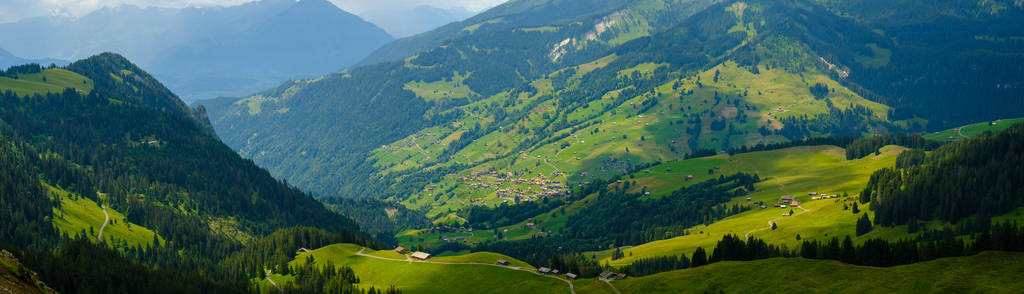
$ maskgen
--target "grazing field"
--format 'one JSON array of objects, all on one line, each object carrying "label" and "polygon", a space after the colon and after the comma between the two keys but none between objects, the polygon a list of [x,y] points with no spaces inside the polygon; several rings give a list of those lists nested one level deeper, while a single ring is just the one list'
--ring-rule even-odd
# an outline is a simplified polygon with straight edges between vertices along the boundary
[{"label": "grazing field", "polygon": [[[700,225],[688,229],[688,234],[669,239],[656,241],[623,249],[624,259],[610,260],[610,251],[595,252],[601,261],[623,266],[640,258],[685,254],[689,255],[698,247],[709,249],[726,234],[757,237],[771,244],[793,247],[800,243],[798,238],[823,240],[855,234],[855,222],[861,214],[870,213],[865,205],[858,214],[852,213],[852,206],[855,198],[875,170],[893,165],[897,156],[905,148],[894,146],[884,147],[879,155],[871,155],[860,159],[846,160],[844,149],[833,146],[807,146],[734,155],[731,159],[725,155],[674,162],[652,167],[649,172],[643,171],[634,175],[638,192],[645,184],[652,197],[661,197],[680,187],[714,177],[742,172],[758,174],[763,181],[755,185],[756,191],[746,196],[734,198],[730,204],[753,207],[749,211],[717,221],[706,226]],[[902,227],[879,228],[855,240],[864,240],[871,237],[906,236]],[[773,204],[778,203],[781,196],[794,196],[800,202],[799,207],[775,208]],[[830,199],[811,200],[810,192],[849,196]],[[762,209],[757,205],[749,206],[748,201],[764,202],[768,208]],[[686,175],[694,174],[694,180],[686,181]],[[777,223],[777,230],[769,229],[772,222]],[[792,210],[793,216],[783,216]]]},{"label": "grazing field", "polygon": [[[1015,118],[1011,119],[996,120],[989,122],[981,122],[972,124],[957,128],[950,129],[922,136],[925,138],[931,140],[943,142],[950,141],[955,141],[973,137],[988,131],[989,132],[996,132],[1004,130],[1015,124],[1024,122],[1024,118]],[[990,123],[994,123],[996,125],[990,125]]]},{"label": "grazing field", "polygon": [[849,293],[1019,293],[1024,287],[1024,279],[1020,279],[1020,273],[1024,272],[1024,253],[984,252],[975,256],[946,258],[908,265],[883,268],[849,265],[827,260],[812,260],[800,258],[777,258],[745,262],[722,262],[700,267],[611,282],[623,293]]},{"label": "grazing field", "polygon": [[[75,197],[68,192],[55,187],[49,186],[50,190],[60,198],[61,203],[60,208],[54,208],[54,224],[58,230],[71,236],[82,234],[92,240],[96,240],[102,228],[104,242],[115,248],[138,247],[147,248],[152,245],[155,234],[152,230],[127,221],[127,216],[107,206],[105,211],[109,217],[109,221],[104,228],[104,223],[107,218],[104,214],[104,208],[92,200],[84,197]],[[161,243],[164,241],[158,238]]]},{"label": "grazing field", "polygon": [[[359,287],[365,289],[372,287],[379,289],[394,285],[404,293],[569,293],[569,287],[565,281],[533,274],[534,268],[525,263],[503,255],[491,253],[474,253],[468,255],[432,258],[425,262],[405,261],[405,257],[389,250],[375,251],[366,249],[361,252],[361,246],[350,244],[335,244],[308,252],[300,253],[290,264],[297,265],[305,261],[308,256],[312,256],[317,263],[330,261],[339,266],[345,265],[351,267],[360,279]],[[278,285],[283,286],[291,277],[274,274],[270,276]],[[493,266],[497,259],[504,259],[512,263],[511,267]],[[259,283],[262,290],[272,286],[262,279]],[[358,255],[365,254],[373,257]]]},{"label": "grazing field", "polygon": [[[719,150],[734,146],[786,141],[779,135],[762,135],[759,128],[779,128],[782,118],[824,115],[829,112],[829,104],[842,110],[854,105],[868,109],[875,120],[886,120],[888,107],[864,99],[822,73],[792,74],[780,69],[762,68],[757,75],[729,60],[696,75],[663,84],[646,93],[635,93],[630,97],[619,97],[631,87],[609,91],[582,107],[563,110],[549,98],[558,96],[548,87],[556,78],[535,81],[537,92],[530,95],[522,93],[515,103],[508,103],[510,93],[502,93],[460,107],[467,115],[452,124],[430,128],[374,151],[377,166],[387,173],[433,166],[467,165],[471,168],[442,176],[440,181],[428,185],[402,202],[412,208],[428,208],[428,217],[442,218],[451,212],[470,205],[492,206],[516,201],[514,197],[501,195],[503,190],[520,193],[520,200],[533,201],[543,192],[524,185],[494,183],[477,179],[472,173],[492,170],[522,174],[524,179],[546,178],[574,184],[621,175],[639,163],[666,162],[682,159],[697,148]],[[421,96],[435,93],[457,93],[455,87],[464,76],[456,74],[453,79],[432,83],[411,83],[406,87]],[[611,56],[574,68],[575,73],[566,81],[570,88],[578,83],[582,73],[606,66],[616,56]],[[489,127],[489,132],[462,146],[449,158],[442,153],[459,137]],[[645,63],[618,72],[618,76],[647,76],[664,64]],[[499,108],[505,113],[523,114],[512,125],[493,127],[502,121],[488,114]],[[552,119],[561,116],[568,121],[583,122],[579,127],[548,130]],[[815,99],[808,87],[818,83],[828,86],[831,90],[825,99]],[[694,121],[700,121],[699,131],[694,139]]]},{"label": "grazing field", "polygon": [[20,74],[17,80],[7,77],[0,77],[0,88],[5,89],[10,89],[20,96],[27,96],[36,94],[57,93],[64,91],[67,88],[73,88],[88,93],[92,91],[94,85],[92,80],[73,72],[63,69],[56,68],[52,69],[46,69],[39,73],[31,74]]}]

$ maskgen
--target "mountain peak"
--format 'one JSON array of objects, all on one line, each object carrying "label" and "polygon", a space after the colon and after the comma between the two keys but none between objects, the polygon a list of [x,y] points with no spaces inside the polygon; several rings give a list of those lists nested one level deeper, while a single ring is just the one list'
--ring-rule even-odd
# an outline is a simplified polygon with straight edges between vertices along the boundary
[{"label": "mountain peak", "polygon": [[197,126],[213,136],[214,134],[212,127],[201,114],[189,107],[166,87],[153,77],[120,54],[110,52],[106,52],[69,64],[67,69],[88,77],[95,82],[97,91],[101,94],[128,102],[151,107],[164,111],[176,113],[195,121]]}]

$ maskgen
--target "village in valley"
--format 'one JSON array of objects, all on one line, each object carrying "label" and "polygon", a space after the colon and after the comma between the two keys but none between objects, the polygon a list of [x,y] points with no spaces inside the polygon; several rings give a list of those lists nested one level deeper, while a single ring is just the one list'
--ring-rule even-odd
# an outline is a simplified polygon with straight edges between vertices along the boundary
[{"label": "village in valley", "polygon": [[[544,197],[559,197],[567,195],[568,186],[557,178],[565,176],[562,172],[552,171],[548,176],[541,172],[533,173],[529,170],[510,172],[499,172],[492,169],[488,171],[475,171],[466,176],[461,178],[462,183],[476,191],[482,191],[486,194],[493,194],[503,201],[500,202],[513,204],[522,201],[537,201]],[[470,205],[483,204],[483,198],[476,198],[468,200]]]}]

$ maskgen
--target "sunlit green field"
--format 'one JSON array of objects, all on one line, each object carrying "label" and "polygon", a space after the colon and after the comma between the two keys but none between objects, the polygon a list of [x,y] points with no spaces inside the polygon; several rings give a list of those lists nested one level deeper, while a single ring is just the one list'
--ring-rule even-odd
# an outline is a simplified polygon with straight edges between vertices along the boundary
[{"label": "sunlit green field", "polygon": [[[529,139],[531,135],[526,129],[544,125],[546,116],[558,116],[558,107],[553,101],[537,101],[546,93],[542,86],[538,95],[521,97],[520,103],[507,107],[506,113],[526,111],[526,115],[514,125],[491,132],[456,152],[448,163],[471,164],[472,169],[443,177],[441,181],[406,199],[403,203],[414,208],[429,207],[429,217],[443,217],[449,212],[468,206],[467,199],[482,199],[484,205],[494,206],[503,202],[495,196],[496,189],[471,189],[460,179],[473,171],[496,169],[500,171],[527,171],[549,175],[553,172],[563,172],[562,181],[577,183],[615,176],[624,172],[634,163],[658,161],[665,162],[681,159],[690,151],[687,132],[690,115],[697,113],[704,126],[697,143],[700,147],[720,150],[728,146],[780,142],[786,139],[776,136],[762,136],[755,130],[767,123],[780,126],[779,118],[822,114],[828,111],[825,100],[814,99],[807,87],[816,83],[828,85],[834,91],[827,96],[837,108],[843,109],[852,104],[867,107],[876,117],[885,119],[888,107],[864,99],[822,73],[805,73],[802,77],[779,69],[763,69],[756,75],[732,62],[726,62],[697,75],[662,85],[652,92],[626,98],[624,103],[613,105],[623,89],[607,92],[604,97],[565,114],[567,121],[593,122],[588,127],[555,131],[551,136],[559,139],[536,145],[517,154],[512,153],[514,147]],[[463,107],[467,114],[461,122],[424,131],[374,152],[378,165],[390,171],[418,168],[430,162],[439,162],[442,150],[459,135],[476,125],[485,126],[495,122],[486,116],[478,116],[481,109],[503,103],[506,94],[499,94]],[[620,71],[618,75],[647,75],[662,65],[647,63]],[[709,129],[711,121],[724,117],[739,134],[728,136],[725,131]],[[605,66],[615,57],[611,56],[576,68],[577,74]],[[643,110],[641,106],[649,98],[659,102],[650,109]],[[735,107],[733,101],[744,101],[743,109]],[[690,95],[681,96],[678,91],[693,91]],[[722,101],[714,102],[716,93]]]},{"label": "sunlit green field", "polygon": [[827,260],[811,260],[800,258],[777,258],[745,262],[721,262],[697,268],[674,271],[616,281],[612,283],[623,293],[850,293],[1019,293],[1024,287],[1024,279],[1019,278],[1024,269],[1024,253],[984,252],[976,256],[947,258],[908,265],[883,268],[849,265]]},{"label": "sunlit green field", "polygon": [[[67,88],[73,88],[88,93],[92,91],[94,85],[92,80],[73,72],[62,69],[57,68],[53,69],[46,69],[39,73],[23,75],[19,75],[19,79],[14,79],[6,77],[0,77],[0,89],[11,90],[20,96],[24,96],[37,94],[56,93],[62,92]],[[42,81],[45,76],[46,81]]]},{"label": "sunlit green field", "polygon": [[[650,168],[650,174],[643,172],[636,175],[637,191],[646,185],[654,198],[685,185],[712,177],[739,172],[758,174],[763,181],[755,185],[756,191],[745,197],[733,199],[732,204],[747,205],[747,197],[754,201],[763,201],[769,208],[763,209],[756,207],[749,211],[713,223],[707,226],[700,225],[688,229],[690,234],[640,245],[622,250],[626,257],[611,261],[608,252],[597,252],[598,257],[613,264],[625,265],[639,258],[671,255],[690,254],[698,247],[709,249],[726,234],[757,237],[775,245],[797,246],[800,242],[795,238],[799,234],[804,239],[815,239],[822,240],[854,234],[856,220],[860,215],[851,213],[853,200],[866,183],[871,173],[880,168],[892,166],[902,147],[890,146],[883,148],[881,154],[853,160],[846,160],[844,149],[833,146],[810,146],[735,155],[730,162],[727,155],[676,162]],[[780,196],[796,196],[801,203],[799,208],[776,208],[771,205],[777,203]],[[898,228],[880,228],[858,239],[865,239],[875,236],[902,235],[905,231]],[[836,194],[848,194],[849,198],[810,200],[809,192]],[[708,166],[719,166],[714,175],[708,174]],[[687,174],[693,174],[696,180],[684,181]],[[770,222],[776,222],[777,230],[770,230]],[[795,215],[786,217],[782,216],[792,210]],[[861,207],[861,214],[868,213],[866,207]],[[690,161],[697,168],[688,168]],[[670,166],[671,172],[663,171]]]},{"label": "sunlit green field", "polygon": [[[85,236],[92,240],[97,240],[100,230],[106,220],[102,207],[91,199],[80,197],[74,197],[68,192],[52,186],[48,186],[52,192],[59,197],[61,202],[60,209],[54,208],[54,216],[53,223],[58,230],[71,236],[85,232]],[[109,222],[103,230],[103,238],[104,242],[116,248],[134,247],[149,248],[153,243],[155,234],[152,230],[127,221],[127,216],[107,206],[106,211],[109,216]]]},{"label": "sunlit green field", "polygon": [[990,125],[990,122],[981,122],[968,125],[959,128],[955,128],[942,131],[925,135],[924,138],[942,142],[959,140],[974,137],[987,131],[990,132],[997,132],[1006,129],[1015,124],[1024,122],[1024,118],[1014,118],[1012,119],[994,120],[995,126]]},{"label": "sunlit green field", "polygon": [[[376,251],[365,249],[364,254],[392,259],[400,259],[400,261],[379,259],[355,255],[362,247],[351,244],[336,244],[308,252],[298,254],[292,265],[298,265],[305,261],[308,256],[312,256],[316,262],[330,261],[339,266],[345,265],[352,268],[361,281],[359,287],[367,289],[371,286],[378,289],[394,285],[405,293],[567,293],[569,288],[566,282],[533,274],[533,268],[525,263],[503,255],[491,253],[474,253],[468,255],[430,258],[429,262],[443,262],[452,264],[443,264],[405,261],[405,257],[389,250]],[[504,259],[512,262],[511,266],[522,270],[493,266],[497,259]],[[281,286],[294,277],[275,275],[270,276]],[[259,284],[261,288],[273,287],[263,279]]]}]

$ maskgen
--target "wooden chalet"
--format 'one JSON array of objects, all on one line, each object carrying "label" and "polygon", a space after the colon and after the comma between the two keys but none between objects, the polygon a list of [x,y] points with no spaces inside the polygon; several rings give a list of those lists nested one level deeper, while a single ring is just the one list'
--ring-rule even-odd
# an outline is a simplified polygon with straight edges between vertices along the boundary
[{"label": "wooden chalet", "polygon": [[539,273],[542,274],[549,274],[551,271],[551,269],[547,267],[540,267],[538,270]]},{"label": "wooden chalet", "polygon": [[507,266],[510,265],[510,262],[506,260],[502,259],[498,259],[495,264]]},{"label": "wooden chalet", "polygon": [[571,280],[574,280],[578,278],[579,277],[575,274],[571,273],[567,273],[566,272],[565,277]]},{"label": "wooden chalet", "polygon": [[781,196],[780,198],[780,202],[787,203],[795,201],[795,197],[791,196]]},{"label": "wooden chalet", "polygon": [[407,248],[400,246],[399,246],[395,248],[394,251],[399,254],[405,254],[409,253],[409,250]]},{"label": "wooden chalet", "polygon": [[615,273],[608,271],[603,271],[603,272],[599,274],[599,277],[606,280],[611,278],[615,276]]},{"label": "wooden chalet", "polygon": [[412,257],[413,259],[422,260],[426,260],[430,258],[431,256],[431,254],[423,252],[418,251],[413,253],[409,256]]}]

